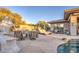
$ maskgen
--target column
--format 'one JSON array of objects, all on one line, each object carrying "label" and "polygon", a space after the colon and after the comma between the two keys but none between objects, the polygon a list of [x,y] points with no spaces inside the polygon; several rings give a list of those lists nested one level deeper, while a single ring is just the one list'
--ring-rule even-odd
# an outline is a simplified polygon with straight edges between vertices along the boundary
[{"label": "column", "polygon": [[73,15],[71,15],[70,18],[70,35],[77,35],[77,16]]}]

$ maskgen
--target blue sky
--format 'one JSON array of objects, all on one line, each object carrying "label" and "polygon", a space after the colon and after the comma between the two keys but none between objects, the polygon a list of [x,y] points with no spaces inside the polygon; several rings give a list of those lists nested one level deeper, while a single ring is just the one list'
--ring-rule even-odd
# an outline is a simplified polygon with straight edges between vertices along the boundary
[{"label": "blue sky", "polygon": [[35,24],[36,23],[40,20],[50,21],[53,20],[63,19],[64,15],[64,10],[68,9],[79,8],[79,6],[8,6],[3,8],[7,8],[13,12],[15,12],[21,15],[23,20],[27,21],[26,22]]}]

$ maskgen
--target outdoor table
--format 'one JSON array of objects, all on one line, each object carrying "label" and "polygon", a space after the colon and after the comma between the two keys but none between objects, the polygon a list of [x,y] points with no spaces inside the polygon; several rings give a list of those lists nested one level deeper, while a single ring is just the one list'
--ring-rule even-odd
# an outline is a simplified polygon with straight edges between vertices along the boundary
[{"label": "outdoor table", "polygon": [[25,30],[27,31],[23,31],[23,37],[28,38],[29,38],[29,31]]},{"label": "outdoor table", "polygon": [[16,40],[17,38],[9,36],[4,35],[0,35],[0,39],[1,47],[1,51],[0,52],[9,53],[18,52],[20,50],[16,43]]}]

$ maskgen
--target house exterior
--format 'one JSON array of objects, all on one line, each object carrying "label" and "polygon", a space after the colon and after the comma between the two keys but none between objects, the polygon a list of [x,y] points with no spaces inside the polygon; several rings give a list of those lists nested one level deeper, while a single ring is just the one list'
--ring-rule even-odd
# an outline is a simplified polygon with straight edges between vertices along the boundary
[{"label": "house exterior", "polygon": [[[51,27],[50,25],[50,30],[55,33],[59,33],[58,32],[63,34],[65,31],[63,30],[67,29],[68,25],[69,27],[69,22],[62,19],[58,19],[60,20],[57,20],[49,22],[47,23],[50,23]],[[67,24],[66,26],[64,25]],[[65,26],[65,27],[64,28],[64,26]]]},{"label": "house exterior", "polygon": [[9,17],[7,16],[5,16],[3,20],[2,20],[0,24],[3,25],[8,26],[12,26],[13,24],[13,23]]},{"label": "house exterior", "polygon": [[9,33],[10,29],[13,25],[13,23],[9,17],[5,16],[1,22],[0,23],[0,29],[2,32]]},{"label": "house exterior", "polygon": [[[51,21],[47,23],[51,24],[51,30],[56,32],[57,31],[64,33],[64,34],[77,35],[79,34],[79,9],[72,9],[68,10],[64,10],[64,19],[57,20],[55,21]],[[62,30],[59,29],[63,28],[62,29]],[[56,28],[56,29],[55,30],[55,28]]]}]

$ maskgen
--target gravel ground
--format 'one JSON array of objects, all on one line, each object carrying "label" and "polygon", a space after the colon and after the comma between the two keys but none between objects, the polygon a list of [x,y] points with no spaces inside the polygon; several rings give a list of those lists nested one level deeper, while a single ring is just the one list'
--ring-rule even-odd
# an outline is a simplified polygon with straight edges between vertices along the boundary
[{"label": "gravel ground", "polygon": [[17,41],[17,43],[20,48],[19,54],[20,53],[56,53],[57,51],[57,46],[65,42],[63,42],[63,41],[57,38],[54,38],[52,34],[50,35],[39,35],[39,37],[35,40],[29,40],[27,37],[25,40],[21,41]]}]

